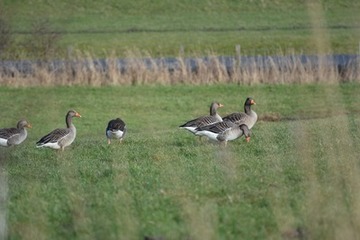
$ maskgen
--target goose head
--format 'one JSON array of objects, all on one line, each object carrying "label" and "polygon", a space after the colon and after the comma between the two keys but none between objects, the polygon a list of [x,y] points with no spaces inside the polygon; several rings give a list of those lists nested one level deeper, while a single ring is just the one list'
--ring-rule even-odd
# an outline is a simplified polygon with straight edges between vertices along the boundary
[{"label": "goose head", "polygon": [[67,114],[65,119],[67,127],[69,128],[70,127],[72,123],[72,119],[73,117],[77,117],[79,118],[82,116],[79,113],[74,110],[69,110]]},{"label": "goose head", "polygon": [[210,106],[210,115],[216,115],[217,111],[218,108],[223,107],[223,104],[222,104],[218,102],[212,102]]},{"label": "goose head", "polygon": [[17,124],[17,128],[19,129],[22,129],[26,127],[27,128],[32,128],[32,125],[24,119],[20,120]]},{"label": "goose head", "polygon": [[245,105],[249,106],[253,105],[256,105],[256,103],[254,99],[250,97],[248,97],[245,102]]},{"label": "goose head", "polygon": [[251,106],[254,105],[256,105],[256,103],[253,98],[249,97],[248,97],[245,102],[244,107],[244,112],[248,114],[249,114],[251,110]]},{"label": "goose head", "polygon": [[67,116],[72,117],[79,117],[80,119],[81,115],[79,113],[74,110],[69,110],[67,114]]}]

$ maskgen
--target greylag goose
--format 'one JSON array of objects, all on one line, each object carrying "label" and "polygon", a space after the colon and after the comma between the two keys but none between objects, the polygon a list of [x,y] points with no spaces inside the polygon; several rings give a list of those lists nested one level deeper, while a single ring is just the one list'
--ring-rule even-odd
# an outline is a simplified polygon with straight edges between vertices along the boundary
[{"label": "greylag goose", "polygon": [[179,127],[187,130],[195,134],[196,132],[195,130],[196,128],[212,124],[217,122],[221,122],[222,120],[221,116],[217,113],[217,109],[221,107],[223,107],[223,105],[217,102],[213,102],[210,107],[210,115],[206,116],[202,116],[195,119],[191,120],[180,126]]},{"label": "greylag goose", "polygon": [[238,125],[230,121],[226,120],[222,121],[224,122],[219,122],[211,125],[200,127],[195,130],[197,130],[196,135],[201,136],[207,136],[209,139],[227,144],[227,141],[235,140],[243,135],[245,135],[246,141],[249,142],[250,140],[250,136],[251,134],[249,128],[244,124]]},{"label": "greylag goose", "polygon": [[32,127],[30,123],[29,123],[25,120],[20,120],[17,124],[17,128],[6,128],[0,129],[0,146],[9,147],[7,146],[17,145],[21,143],[26,139],[27,135],[27,130],[24,128],[30,128]]},{"label": "greylag goose", "polygon": [[66,115],[66,128],[59,128],[54,130],[40,139],[36,144],[37,147],[48,147],[54,149],[59,149],[64,150],[64,148],[70,145],[74,140],[76,136],[76,129],[72,122],[72,118],[75,117],[81,117],[81,115],[75,111],[74,110],[70,110]]},{"label": "greylag goose", "polygon": [[119,118],[115,118],[117,119],[110,120],[108,123],[106,130],[106,135],[108,143],[109,144],[111,143],[111,139],[119,139],[121,143],[126,133],[126,126],[125,122],[121,119]]},{"label": "greylag goose", "polygon": [[254,126],[257,121],[257,117],[258,119],[256,112],[251,109],[251,105],[252,105],[256,104],[254,100],[250,97],[248,97],[245,102],[244,105],[244,112],[240,112],[234,113],[228,115],[223,118],[224,121],[227,120],[232,122],[240,126],[242,124],[246,124],[249,129],[250,129]]}]

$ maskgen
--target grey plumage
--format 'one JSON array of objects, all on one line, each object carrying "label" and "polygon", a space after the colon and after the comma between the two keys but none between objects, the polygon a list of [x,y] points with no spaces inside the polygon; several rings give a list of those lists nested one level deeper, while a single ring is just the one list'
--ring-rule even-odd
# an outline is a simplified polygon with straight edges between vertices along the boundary
[{"label": "grey plumage", "polygon": [[249,142],[251,133],[247,125],[244,124],[238,125],[230,121],[226,120],[225,121],[216,123],[211,125],[200,127],[196,129],[196,135],[201,136],[206,136],[210,139],[215,141],[224,142],[226,143],[228,141],[234,140],[244,135],[245,135],[247,142],[248,140]]},{"label": "grey plumage", "polygon": [[75,111],[74,110],[70,110],[66,115],[65,119],[67,128],[59,128],[54,130],[40,139],[36,144],[37,147],[47,147],[55,149],[59,149],[64,150],[64,148],[70,145],[74,140],[76,136],[76,129],[72,122],[72,118],[75,117],[81,117],[81,115]]},{"label": "grey plumage", "polygon": [[251,106],[256,104],[254,100],[250,97],[248,97],[245,102],[244,105],[244,112],[238,112],[230,114],[224,117],[223,118],[224,121],[230,121],[240,126],[242,124],[246,124],[250,130],[253,127],[257,121],[258,116],[257,116],[256,112],[251,109]]},{"label": "grey plumage", "polygon": [[26,139],[27,135],[27,133],[26,128],[30,128],[32,127],[30,123],[23,119],[18,122],[16,128],[6,128],[0,129],[0,146],[4,146],[6,147],[14,145],[17,145],[21,143]]},{"label": "grey plumage", "polygon": [[179,126],[181,128],[183,128],[193,133],[196,133],[195,129],[199,127],[200,127],[212,124],[217,122],[221,122],[222,120],[221,116],[217,113],[217,109],[224,106],[222,104],[217,102],[213,102],[210,107],[210,114],[206,116],[202,116],[195,119],[189,121]]}]

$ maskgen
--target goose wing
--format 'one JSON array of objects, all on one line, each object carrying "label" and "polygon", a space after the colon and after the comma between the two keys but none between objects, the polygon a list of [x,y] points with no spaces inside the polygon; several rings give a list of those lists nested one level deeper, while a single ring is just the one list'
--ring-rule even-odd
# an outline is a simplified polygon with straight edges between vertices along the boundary
[{"label": "goose wing", "polygon": [[189,121],[179,127],[200,127],[212,124],[218,122],[217,118],[214,116],[203,116]]},{"label": "goose wing", "polygon": [[109,121],[108,125],[107,130],[114,131],[119,130],[124,131],[125,127],[125,122],[119,118]]},{"label": "goose wing", "polygon": [[67,129],[56,129],[51,132],[40,139],[36,144],[39,145],[49,143],[53,143],[57,142],[63,138],[70,133],[70,129],[66,128]]},{"label": "goose wing", "polygon": [[19,129],[15,128],[7,128],[3,129],[0,129],[0,138],[7,139],[8,139],[14,135],[18,134],[20,133]]},{"label": "goose wing", "polygon": [[249,116],[245,113],[243,112],[239,112],[237,113],[233,113],[228,115],[223,118],[224,122],[226,119],[226,121],[230,121],[238,125],[243,124],[241,123],[245,123],[245,122],[248,117]]},{"label": "goose wing", "polygon": [[196,131],[209,131],[215,133],[220,133],[226,131],[226,130],[235,126],[235,124],[230,121],[226,120],[228,121],[218,122],[210,125],[204,126],[203,126],[196,128]]}]

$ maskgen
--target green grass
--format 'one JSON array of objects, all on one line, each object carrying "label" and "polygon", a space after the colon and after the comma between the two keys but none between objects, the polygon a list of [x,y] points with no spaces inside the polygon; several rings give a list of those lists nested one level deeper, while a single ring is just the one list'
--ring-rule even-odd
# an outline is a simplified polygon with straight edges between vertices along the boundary
[{"label": "green grass", "polygon": [[[326,28],[326,36],[322,35],[322,40],[329,42],[326,51],[336,53],[358,53],[359,25],[359,16],[360,6],[358,1],[351,0],[343,1],[321,1],[321,7],[317,8],[308,5],[303,1],[231,1],[227,0],[213,1],[199,1],[195,2],[186,0],[174,2],[170,1],[117,1],[111,0],[98,2],[80,1],[57,1],[53,2],[45,0],[27,1],[11,1],[3,0],[4,13],[11,23],[13,31],[28,31],[40,20],[47,19],[54,30],[65,31],[74,33],[62,35],[58,45],[59,49],[55,57],[64,56],[67,52],[68,47],[90,52],[96,56],[107,56],[111,51],[115,51],[118,56],[125,56],[127,50],[134,49],[151,52],[153,56],[177,56],[180,46],[183,46],[187,55],[196,54],[205,55],[209,50],[221,55],[233,55],[235,45],[242,45],[242,54],[278,54],[282,51],[293,50],[298,53],[314,54],[319,51],[310,29],[317,24]],[[21,42],[29,42],[30,36],[14,35],[14,43],[8,52],[19,57],[23,56],[25,50],[21,48]],[[109,33],[92,34],[88,33],[76,33],[79,31],[108,31]],[[316,13],[312,19],[309,9],[313,9]],[[266,32],[262,29],[273,29]]]},{"label": "green grass", "polygon": [[[141,239],[145,236],[160,236],[167,239],[281,239],[298,230],[307,239],[358,239],[360,226],[359,163],[360,117],[358,107],[360,103],[360,84],[339,85],[262,85],[254,87],[230,85],[196,86],[137,86],[93,88],[85,87],[25,88],[0,88],[3,103],[0,115],[0,126],[13,126],[20,117],[26,117],[32,124],[28,138],[22,145],[11,148],[1,148],[1,188],[7,180],[8,190],[6,201],[8,233],[9,239]],[[254,97],[257,103],[254,108],[260,117],[277,115],[284,119],[298,119],[294,121],[259,122],[255,125],[250,143],[246,143],[243,138],[229,143],[226,148],[200,141],[190,134],[177,128],[182,123],[196,116],[207,114],[208,106],[213,99],[226,105],[219,110],[221,115],[242,110],[244,100],[249,95]],[[78,133],[75,142],[63,152],[57,152],[50,149],[35,149],[35,142],[51,129],[64,126],[64,114],[72,107],[84,116],[74,120]],[[128,125],[128,134],[123,144],[107,145],[104,133],[108,120],[118,116],[122,117]]]}]

